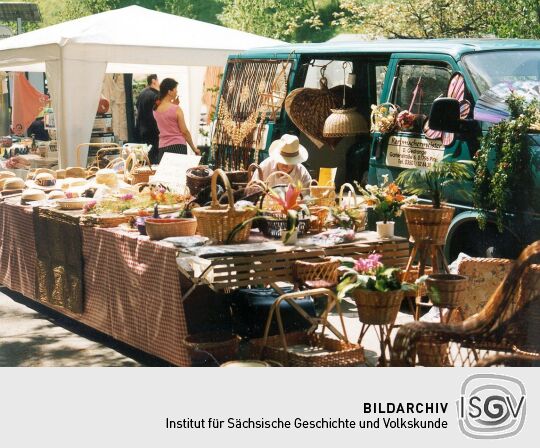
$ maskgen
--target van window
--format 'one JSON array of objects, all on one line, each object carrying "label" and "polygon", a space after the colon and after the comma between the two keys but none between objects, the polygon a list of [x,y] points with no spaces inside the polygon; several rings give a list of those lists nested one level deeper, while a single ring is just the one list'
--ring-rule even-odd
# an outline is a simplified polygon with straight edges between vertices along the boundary
[{"label": "van window", "polygon": [[429,115],[430,109],[433,102],[437,97],[446,95],[449,81],[452,73],[449,67],[445,65],[436,65],[425,63],[418,63],[410,64],[406,63],[399,66],[397,79],[395,83],[393,95],[393,102],[403,110],[408,110],[415,114]]},{"label": "van window", "polygon": [[[313,60],[308,69],[304,85],[307,88],[320,88],[321,71],[321,67],[326,67],[324,70],[324,75],[328,82],[328,87],[331,88],[339,85],[343,85],[344,76],[343,63],[347,61],[339,60]],[[348,82],[348,74],[352,72],[352,63],[347,63],[345,67],[345,81],[347,85],[351,86]]]},{"label": "van window", "polygon": [[380,104],[381,100],[381,95],[388,67],[388,63],[383,63],[385,64],[375,66],[375,70],[376,92],[376,96],[377,104]]}]

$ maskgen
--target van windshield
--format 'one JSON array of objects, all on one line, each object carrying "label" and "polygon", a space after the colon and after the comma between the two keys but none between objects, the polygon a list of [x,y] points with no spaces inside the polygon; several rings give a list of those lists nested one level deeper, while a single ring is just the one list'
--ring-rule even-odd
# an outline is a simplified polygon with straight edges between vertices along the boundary
[{"label": "van windshield", "polygon": [[493,86],[500,83],[510,81],[540,81],[540,51],[526,50],[518,51],[512,50],[510,51],[497,51],[469,54],[463,57],[462,61],[473,80],[479,95],[480,95]]}]

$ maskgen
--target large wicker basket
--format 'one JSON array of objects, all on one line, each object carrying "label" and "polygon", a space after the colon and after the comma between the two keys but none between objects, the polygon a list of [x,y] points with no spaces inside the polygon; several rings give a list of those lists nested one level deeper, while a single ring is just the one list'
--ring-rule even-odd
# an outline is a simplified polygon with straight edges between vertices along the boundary
[{"label": "large wicker basket", "polygon": [[195,235],[197,228],[197,220],[189,218],[173,218],[169,219],[151,218],[146,218],[145,225],[147,235],[153,240],[160,240],[168,237],[187,236]]},{"label": "large wicker basket", "polygon": [[[219,243],[225,242],[234,228],[256,215],[256,208],[245,208],[241,210],[235,208],[232,190],[231,186],[227,177],[220,168],[214,171],[211,181],[211,186],[212,202],[210,206],[203,207],[199,207],[192,209],[192,214],[197,220],[199,233]],[[217,180],[218,176],[222,179],[228,199],[228,204],[224,205],[219,204],[217,196]],[[232,241],[236,243],[245,241],[249,238],[249,234],[251,229],[251,223],[248,223],[239,231],[235,235]]]},{"label": "large wicker basket", "polygon": [[189,168],[186,172],[186,185],[189,189],[192,196],[197,196],[198,193],[209,186],[211,182],[211,178],[213,174],[213,170],[206,166],[203,165],[195,167]]},{"label": "large wicker basket", "polygon": [[184,338],[183,343],[186,347],[193,363],[196,364],[204,362],[209,354],[217,361],[221,363],[237,359],[239,347],[240,338],[236,335],[226,333],[212,332],[190,335]]},{"label": "large wicker basket", "polygon": [[415,204],[403,207],[409,234],[416,241],[428,240],[437,245],[444,245],[447,233],[455,211],[454,207],[444,206],[440,208],[435,208],[430,205]]},{"label": "large wicker basket", "polygon": [[363,323],[373,325],[388,325],[393,324],[397,316],[402,301],[404,296],[402,290],[390,291],[385,292],[365,290],[359,288],[354,290],[352,294],[358,309],[359,320]]}]

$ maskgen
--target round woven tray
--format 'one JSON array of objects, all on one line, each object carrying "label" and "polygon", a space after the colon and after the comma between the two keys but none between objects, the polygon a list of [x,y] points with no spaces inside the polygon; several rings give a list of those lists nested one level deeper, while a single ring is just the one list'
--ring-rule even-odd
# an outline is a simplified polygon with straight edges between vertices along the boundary
[{"label": "round woven tray", "polygon": [[183,218],[165,219],[147,218],[145,221],[146,234],[153,240],[160,240],[168,237],[183,236],[190,236],[195,235],[197,228],[197,221],[194,219]]}]

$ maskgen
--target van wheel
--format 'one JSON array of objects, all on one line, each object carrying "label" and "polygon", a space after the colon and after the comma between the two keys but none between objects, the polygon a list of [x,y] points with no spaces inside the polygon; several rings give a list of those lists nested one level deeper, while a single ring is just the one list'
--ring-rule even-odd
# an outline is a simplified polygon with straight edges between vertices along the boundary
[{"label": "van wheel", "polygon": [[513,235],[508,232],[499,233],[496,228],[492,226],[488,227],[483,231],[479,229],[477,224],[469,223],[461,226],[453,233],[452,240],[447,243],[448,245],[447,253],[451,262],[457,258],[460,253],[464,253],[472,257],[503,258],[517,258],[520,252],[521,244]]}]

